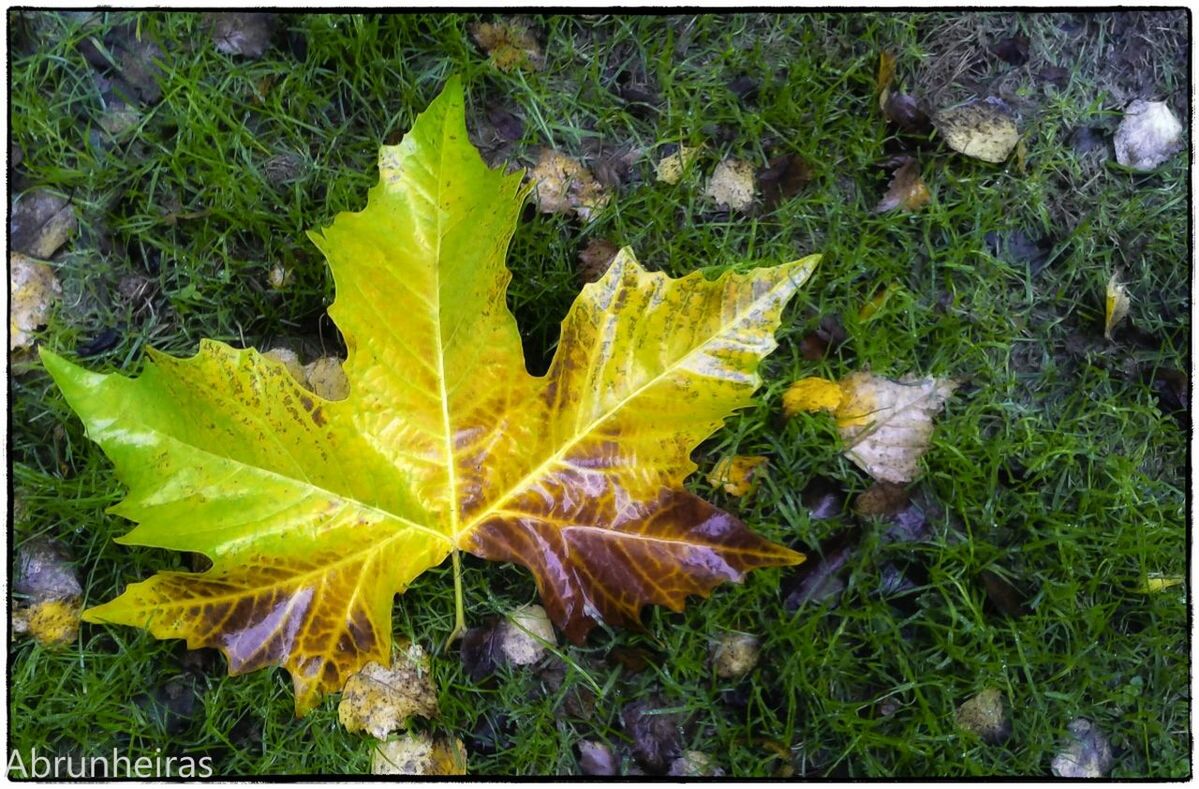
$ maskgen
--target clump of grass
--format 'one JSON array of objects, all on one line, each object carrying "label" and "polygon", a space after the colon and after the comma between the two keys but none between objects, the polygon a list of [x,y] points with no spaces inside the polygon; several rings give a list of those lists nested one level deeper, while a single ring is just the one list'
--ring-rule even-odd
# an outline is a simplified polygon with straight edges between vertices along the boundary
[{"label": "clump of grass", "polygon": [[[757,405],[738,414],[696,454],[702,470],[727,452],[770,455],[770,474],[749,499],[737,501],[693,483],[769,537],[811,550],[846,521],[811,521],[798,495],[813,474],[832,476],[856,493],[869,483],[839,455],[833,431],[817,417],[780,422],[779,394],[793,377],[858,370],[952,376],[966,382],[939,422],[923,483],[965,539],[890,546],[868,529],[839,603],[782,609],[779,571],[759,572],[679,614],[652,610],[645,633],[599,634],[577,649],[557,691],[532,671],[504,670],[492,685],[472,684],[452,652],[434,659],[444,729],[469,742],[472,772],[525,775],[576,771],[573,744],[583,736],[621,743],[620,705],[656,692],[698,721],[688,747],[707,752],[731,775],[768,775],[781,768],[829,776],[1044,775],[1071,719],[1085,715],[1110,735],[1119,756],[1114,776],[1179,776],[1188,774],[1187,616],[1183,594],[1135,592],[1147,574],[1184,573],[1186,437],[1137,371],[1190,366],[1184,157],[1151,176],[1131,176],[1071,150],[1067,136],[1078,124],[1111,126],[1119,103],[1101,65],[1116,17],[1087,16],[1078,48],[1054,15],[826,14],[536,18],[549,65],[540,73],[497,73],[469,42],[469,15],[283,15],[282,28],[307,43],[302,57],[279,45],[254,62],[217,54],[198,14],[101,13],[96,27],[78,15],[20,11],[30,39],[12,55],[11,134],[24,153],[19,182],[69,193],[80,214],[81,234],[55,264],[68,296],[41,341],[59,351],[113,328],[119,343],[90,366],[135,374],[145,345],[188,355],[203,336],[264,348],[289,335],[336,347],[340,339],[324,314],[333,283],[303,231],[364,203],[379,143],[399,136],[452,72],[464,75],[474,125],[497,103],[525,117],[516,157],[531,161],[539,144],[581,155],[597,144],[647,148],[612,205],[584,230],[562,218],[530,214],[513,239],[511,301],[535,365],[552,353],[558,325],[578,288],[573,259],[591,235],[632,245],[645,264],[673,273],[823,252],[825,261],[783,326]],[[334,699],[296,721],[286,674],[274,670],[228,679],[220,663],[197,671],[180,647],[129,629],[86,626],[74,647],[57,653],[15,641],[11,658],[11,748],[44,752],[211,753],[219,774],[360,773],[368,768],[370,743],[339,728]],[[892,141],[875,108],[872,83],[879,49],[900,52],[901,79],[955,72],[948,40],[978,42],[1020,29],[1070,77],[1062,89],[988,61],[987,70],[1020,99],[1028,169],[988,166],[934,148],[919,154],[934,199],[920,214],[874,214]],[[104,511],[122,495],[107,462],[36,367],[12,379],[12,482],[22,507],[13,538],[56,537],[72,549],[91,603],[161,568],[186,566],[180,555],[111,543],[128,525]],[[814,168],[810,187],[769,214],[715,215],[696,179],[670,188],[651,175],[659,145],[682,142],[709,146],[701,171],[728,154],[764,165],[769,149],[800,153]],[[137,130],[114,141],[96,126],[103,106],[79,42],[130,21],[163,47],[162,101],[145,109]],[[396,603],[396,636],[436,645],[452,625],[449,567],[429,572]],[[761,634],[764,656],[736,708],[706,662],[709,637],[728,628]],[[514,569],[467,560],[466,595],[474,621],[535,599],[532,578]],[[988,746],[955,729],[954,708],[986,685],[1005,691],[1014,731],[1005,746]],[[1103,283],[1119,266],[1135,295],[1131,320],[1152,343],[1102,342]],[[1058,254],[1040,275],[990,253],[986,232],[1055,233]],[[165,728],[138,697],[180,676],[195,676],[200,703],[185,723]],[[1012,620],[987,612],[978,572],[997,568],[1031,591],[1030,615]],[[875,592],[885,563],[913,559],[928,570],[914,607],[902,610]],[[798,341],[835,313],[850,337],[841,355],[805,361]],[[603,660],[613,645],[649,645],[667,658],[634,675]],[[612,91],[620,74],[659,93],[657,112],[636,112]],[[565,693],[598,686],[594,717],[585,721],[561,713]],[[1184,81],[1164,41],[1154,84],[1167,92]],[[868,323],[856,317],[865,301],[887,285],[897,290]],[[739,76],[757,83],[754,99],[737,98],[727,84]],[[267,285],[276,263],[294,274],[281,291]],[[297,169],[284,184],[272,175],[282,155]],[[132,277],[147,284],[132,301],[120,286]],[[881,699],[898,702],[892,715],[876,714]],[[937,96],[947,85],[912,85]],[[489,750],[484,728],[502,732]]]}]

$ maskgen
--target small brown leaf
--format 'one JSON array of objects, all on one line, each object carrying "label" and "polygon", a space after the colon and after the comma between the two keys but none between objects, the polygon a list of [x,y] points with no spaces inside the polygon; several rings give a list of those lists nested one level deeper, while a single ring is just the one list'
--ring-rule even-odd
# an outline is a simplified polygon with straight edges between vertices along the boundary
[{"label": "small brown leaf", "polygon": [[767,167],[758,173],[757,181],[762,194],[763,206],[766,210],[771,210],[783,201],[794,197],[811,181],[813,174],[812,168],[804,158],[798,154],[776,156],[771,159]]},{"label": "small brown leaf", "polygon": [[992,52],[1002,60],[1013,66],[1020,67],[1029,61],[1029,38],[1023,34],[1017,34],[1001,40],[993,47]]},{"label": "small brown leaf", "polygon": [[894,92],[889,92],[882,107],[883,114],[887,121],[899,128],[902,132],[912,135],[926,136],[930,133],[933,127],[931,120],[917,99],[909,94]]},{"label": "small brown leaf", "polygon": [[999,745],[1011,735],[1011,726],[1006,714],[1002,691],[995,688],[987,688],[969,699],[958,708],[955,718],[959,727],[976,735],[991,745]]},{"label": "small brown leaf", "polygon": [[538,44],[530,29],[529,20],[519,17],[493,23],[473,23],[469,28],[472,36],[478,45],[487,53],[492,64],[503,71],[522,69],[540,70],[544,68],[545,60]]},{"label": "small brown leaf", "polygon": [[316,359],[304,367],[305,379],[309,390],[327,400],[344,400],[349,393],[349,383],[344,371],[342,359],[336,357],[328,356]]},{"label": "small brown leaf", "polygon": [[76,229],[78,224],[74,206],[66,197],[54,194],[46,190],[39,189],[22,193],[14,202],[11,209],[9,238],[11,249],[34,258],[47,259],[53,256]]},{"label": "small brown leaf", "polygon": [[840,577],[848,562],[856,552],[861,534],[859,528],[841,530],[821,543],[818,556],[811,557],[784,582],[784,609],[791,613],[807,603],[819,604],[828,601],[835,603],[845,588],[845,581]]},{"label": "small brown leaf", "polygon": [[882,51],[880,54],[875,87],[876,92],[879,96],[880,108],[882,107],[887,93],[895,77],[897,62],[896,55],[889,51]]},{"label": "small brown leaf", "polygon": [[875,213],[881,213],[900,208],[906,212],[914,212],[930,201],[931,195],[920,174],[919,163],[910,158],[895,171],[886,193],[874,210]]},{"label": "small brown leaf", "polygon": [[624,730],[631,737],[633,754],[639,764],[651,774],[660,775],[667,771],[672,761],[682,755],[681,717],[676,713],[666,711],[667,705],[658,696],[628,704],[622,709],[621,718]]},{"label": "small brown leaf", "polygon": [[573,214],[588,222],[609,203],[610,196],[587,169],[575,159],[548,148],[542,148],[537,164],[527,175],[528,180],[535,184],[537,204],[540,211],[546,213]]},{"label": "small brown leaf", "polygon": [[261,58],[271,42],[277,23],[277,17],[274,13],[251,12],[231,12],[225,11],[207,14],[208,21],[212,28],[212,39],[218,52],[253,59]]}]

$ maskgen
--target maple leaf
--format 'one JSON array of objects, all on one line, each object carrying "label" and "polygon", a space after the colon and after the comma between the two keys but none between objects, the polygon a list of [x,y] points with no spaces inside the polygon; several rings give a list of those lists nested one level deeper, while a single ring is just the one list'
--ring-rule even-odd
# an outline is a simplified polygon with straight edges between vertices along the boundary
[{"label": "maple leaf", "polygon": [[194,357],[179,360],[153,351],[139,378],[95,374],[44,351],[43,362],[129,491],[114,511],[139,524],[119,542],[202,553],[213,561],[204,573],[162,572],[84,614],[86,620],[142,626],[159,638],[186,638],[190,649],[208,645],[224,651],[232,674],[280,664],[292,674],[299,714],[368,663],[390,665],[392,603],[419,574],[460,550],[529,567],[553,622],[578,643],[596,623],[635,624],[645,603],[682,609],[685,599],[758,567],[797,563],[803,556],[754,535],[744,524],[683,489],[684,479],[696,469],[688,454],[734,409],[750,404],[759,361],[774,348],[781,309],[816,265],[817,257],[707,280],[698,272],[678,280],[646,271],[623,249],[600,280],[585,287],[565,319],[553,364],[542,378],[527,374],[515,319],[506,306],[506,251],[527,194],[521,175],[488,168],[466,138],[462,89],[455,78],[398,145],[380,149],[380,179],[362,212],[339,214],[331,226],[309,235],[329,260],[338,295],[329,312],[346,337],[348,395],[331,401],[302,388],[279,360],[205,339]]}]

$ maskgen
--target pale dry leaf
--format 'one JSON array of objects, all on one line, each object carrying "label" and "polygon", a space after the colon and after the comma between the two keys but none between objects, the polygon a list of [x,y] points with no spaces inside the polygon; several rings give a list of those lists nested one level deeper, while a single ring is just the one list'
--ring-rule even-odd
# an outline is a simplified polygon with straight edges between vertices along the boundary
[{"label": "pale dry leaf", "polygon": [[690,147],[681,144],[677,151],[661,158],[656,166],[656,177],[658,181],[671,185],[677,184],[682,178],[685,172],[701,151],[702,147]]},{"label": "pale dry leaf", "polygon": [[284,289],[290,285],[294,278],[293,272],[289,269],[281,264],[275,264],[270,270],[268,274],[268,284],[272,290],[280,290]]},{"label": "pale dry leaf", "polygon": [[993,96],[941,111],[933,115],[933,124],[952,149],[970,157],[993,163],[1003,162],[1017,145],[1019,134],[1016,124],[1004,102]]},{"label": "pale dry leaf", "polygon": [[10,252],[9,339],[10,352],[30,346],[33,341],[33,334],[40,327],[46,324],[54,303],[61,298],[62,288],[50,265],[14,251]]},{"label": "pale dry leaf", "polygon": [[467,755],[463,743],[455,738],[434,738],[427,734],[406,734],[395,739],[380,743],[374,748],[371,773],[375,775],[436,776],[466,775],[467,770]]},{"label": "pale dry leaf", "polygon": [[33,258],[46,259],[54,255],[76,229],[78,222],[74,205],[65,197],[40,188],[23,193],[13,202],[10,213],[9,230],[10,249],[23,253]]},{"label": "pale dry leaf", "polygon": [[1105,310],[1105,338],[1111,341],[1113,329],[1128,315],[1131,302],[1126,286],[1119,282],[1118,275],[1113,274],[1106,287]]},{"label": "pale dry leaf", "polygon": [[535,184],[537,205],[540,211],[546,213],[575,214],[587,222],[609,203],[610,196],[590,172],[578,161],[555,150],[543,147],[537,163],[528,175],[528,180]]},{"label": "pale dry leaf", "polygon": [[741,497],[747,494],[752,488],[755,479],[764,472],[769,458],[762,456],[733,456],[723,458],[715,465],[706,478],[713,487],[719,487],[732,496]]},{"label": "pale dry leaf", "polygon": [[338,710],[340,722],[350,732],[365,731],[380,740],[385,740],[391,733],[406,727],[408,719],[415,715],[431,719],[438,714],[437,693],[433,683],[428,656],[418,644],[410,644],[405,648],[397,649],[393,657],[391,668],[387,669],[375,662],[370,662],[361,670],[350,677],[345,686]]},{"label": "pale dry leaf", "polygon": [[501,626],[502,630],[499,636],[499,647],[511,664],[521,666],[534,664],[546,654],[548,645],[556,646],[557,642],[553,627],[544,608],[539,605],[527,605],[514,610]]},{"label": "pale dry leaf", "polygon": [[1105,777],[1113,765],[1114,760],[1110,744],[1105,735],[1088,719],[1078,718],[1071,722],[1068,727],[1071,738],[1070,744],[1055,756],[1050,767],[1055,776],[1066,778],[1084,778],[1095,779]]},{"label": "pale dry leaf", "polygon": [[1149,102],[1136,99],[1125,110],[1124,117],[1115,133],[1114,142],[1116,157],[1119,164],[1144,172],[1153,170],[1183,148],[1180,138],[1184,128],[1165,102]]},{"label": "pale dry leaf", "polygon": [[755,635],[738,632],[724,632],[711,644],[710,651],[711,663],[718,677],[725,679],[738,678],[748,673],[757,665],[760,654],[760,641]]},{"label": "pale dry leaf", "polygon": [[712,200],[720,207],[735,211],[744,211],[752,207],[755,190],[755,175],[753,165],[747,161],[739,159],[726,159],[718,163],[708,181],[705,191],[705,196]]},{"label": "pale dry leaf", "polygon": [[492,23],[481,22],[470,25],[470,31],[477,44],[488,54],[491,62],[502,71],[510,71],[520,68],[527,68],[540,71],[545,66],[545,59],[530,28],[528,20],[517,17]]},{"label": "pale dry leaf", "polygon": [[929,446],[933,428],[932,418],[942,407],[957,385],[955,381],[932,378],[919,379],[909,376],[897,381],[858,371],[837,382],[816,378],[808,378],[795,382],[783,396],[784,411],[790,416],[802,411],[824,410],[834,414],[846,456],[876,480],[900,483],[912,481],[919,473],[919,461]]},{"label": "pale dry leaf", "polygon": [[305,377],[310,391],[327,400],[342,400],[346,398],[349,392],[349,384],[343,368],[342,359],[327,356],[316,359],[304,367]]},{"label": "pale dry leaf", "polygon": [[926,184],[922,179],[918,162],[912,159],[902,164],[894,173],[887,190],[882,199],[874,209],[875,213],[882,213],[899,208],[906,212],[914,212],[927,204],[931,196]]}]

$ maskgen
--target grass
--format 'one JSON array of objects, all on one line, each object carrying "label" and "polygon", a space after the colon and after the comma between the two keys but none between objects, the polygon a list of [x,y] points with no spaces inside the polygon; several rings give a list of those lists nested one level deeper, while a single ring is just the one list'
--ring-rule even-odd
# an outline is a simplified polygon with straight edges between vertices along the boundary
[{"label": "grass", "polygon": [[[801,375],[841,376],[854,370],[953,376],[964,384],[939,420],[921,486],[945,511],[932,542],[884,545],[879,524],[867,523],[840,602],[784,611],[778,571],[761,571],[678,614],[650,610],[645,633],[597,633],[584,647],[559,649],[571,661],[558,690],[529,670],[505,669],[491,686],[472,684],[453,651],[433,660],[443,714],[433,727],[466,740],[473,774],[577,773],[574,745],[581,737],[622,744],[621,706],[655,694],[696,721],[687,742],[734,776],[1046,775],[1072,718],[1087,717],[1109,736],[1117,757],[1111,776],[1181,777],[1190,773],[1188,600],[1178,588],[1149,596],[1134,590],[1150,575],[1186,573],[1187,436],[1163,411],[1140,370],[1190,369],[1186,156],[1177,156],[1153,175],[1134,175],[1068,144],[1077,126],[1114,127],[1131,90],[1183,100],[1185,18],[1159,15],[858,14],[668,17],[552,17],[535,20],[548,58],[545,71],[498,73],[469,41],[466,15],[285,15],[277,45],[256,61],[216,53],[197,14],[12,12],[11,137],[24,153],[13,191],[41,185],[72,197],[81,230],[53,262],[66,296],[40,342],[63,353],[111,328],[119,341],[89,367],[136,373],[146,346],[189,355],[203,336],[263,348],[289,338],[335,350],[340,338],[322,311],[334,295],[324,262],[302,232],[363,204],[380,142],[397,140],[451,72],[464,75],[472,130],[498,105],[524,116],[524,132],[510,158],[529,165],[543,144],[580,156],[631,145],[648,149],[610,206],[590,226],[528,212],[513,241],[511,300],[534,368],[548,363],[560,321],[578,289],[574,257],[591,236],[631,244],[646,265],[673,273],[823,252],[825,261],[786,319],[755,406],[736,415],[695,454],[702,472],[727,453],[769,455],[771,472],[751,497],[735,501],[696,477],[693,487],[769,536],[811,552],[849,519],[811,520],[798,493],[819,473],[857,494],[870,482],[842,456],[825,417],[780,418],[780,392]],[[77,642],[61,651],[10,641],[9,748],[50,753],[211,754],[219,774],[360,773],[369,770],[370,741],[341,729],[332,697],[303,721],[294,718],[289,678],[277,669],[229,679],[219,658],[196,665],[177,642],[159,642],[137,630],[85,625]],[[14,544],[47,535],[69,546],[92,604],[159,569],[185,566],[182,556],[112,543],[129,525],[104,511],[122,496],[109,466],[34,360],[14,360],[10,382]],[[898,52],[900,83],[945,105],[994,84],[1019,112],[1027,165],[990,166],[933,146],[916,154],[934,198],[919,214],[873,214],[894,142],[873,101],[875,63],[882,48]],[[78,44],[129,21],[162,47],[162,98],[116,139],[99,127],[103,100]],[[702,173],[727,154],[764,164],[770,147],[803,155],[815,170],[811,185],[770,213],[722,216],[702,199]],[[430,571],[396,603],[396,636],[435,646],[453,626],[449,565]],[[464,587],[472,623],[536,599],[528,573],[467,558]],[[764,656],[733,707],[707,662],[709,639],[730,628],[761,635]],[[955,707],[989,685],[1005,692],[1014,733],[998,747],[956,729]],[[1019,230],[1055,237],[1055,258],[1039,275],[990,253],[984,234]],[[707,144],[698,172],[675,188],[654,182],[652,165],[666,143]],[[1030,615],[1011,619],[989,611],[977,574],[989,568],[1029,591]],[[1138,334],[1102,337],[1104,283],[1122,269]],[[916,561],[929,579],[906,607],[875,593],[884,564]],[[806,362],[799,340],[835,312],[850,337],[842,355]],[[173,684],[194,688],[196,707],[186,720],[163,720],[143,694]],[[608,89],[619,71],[660,91],[658,114],[634,113]],[[1030,36],[1032,61],[1014,69],[986,53],[993,39],[1020,31]],[[637,674],[604,660],[614,646],[650,646],[668,657]],[[560,711],[565,694],[598,686],[594,716],[585,721]],[[868,322],[856,317],[873,293],[892,285],[895,292]],[[759,85],[756,99],[737,99],[726,85],[743,74]],[[281,262],[295,278],[281,291],[267,286],[270,269]],[[1060,89],[1036,76],[1047,64],[1067,69]],[[1135,30],[1148,31],[1144,51],[1130,49]],[[884,698],[899,702],[891,716],[876,712]],[[502,732],[497,748],[486,747],[487,728]],[[281,156],[296,172],[280,184]]]}]

